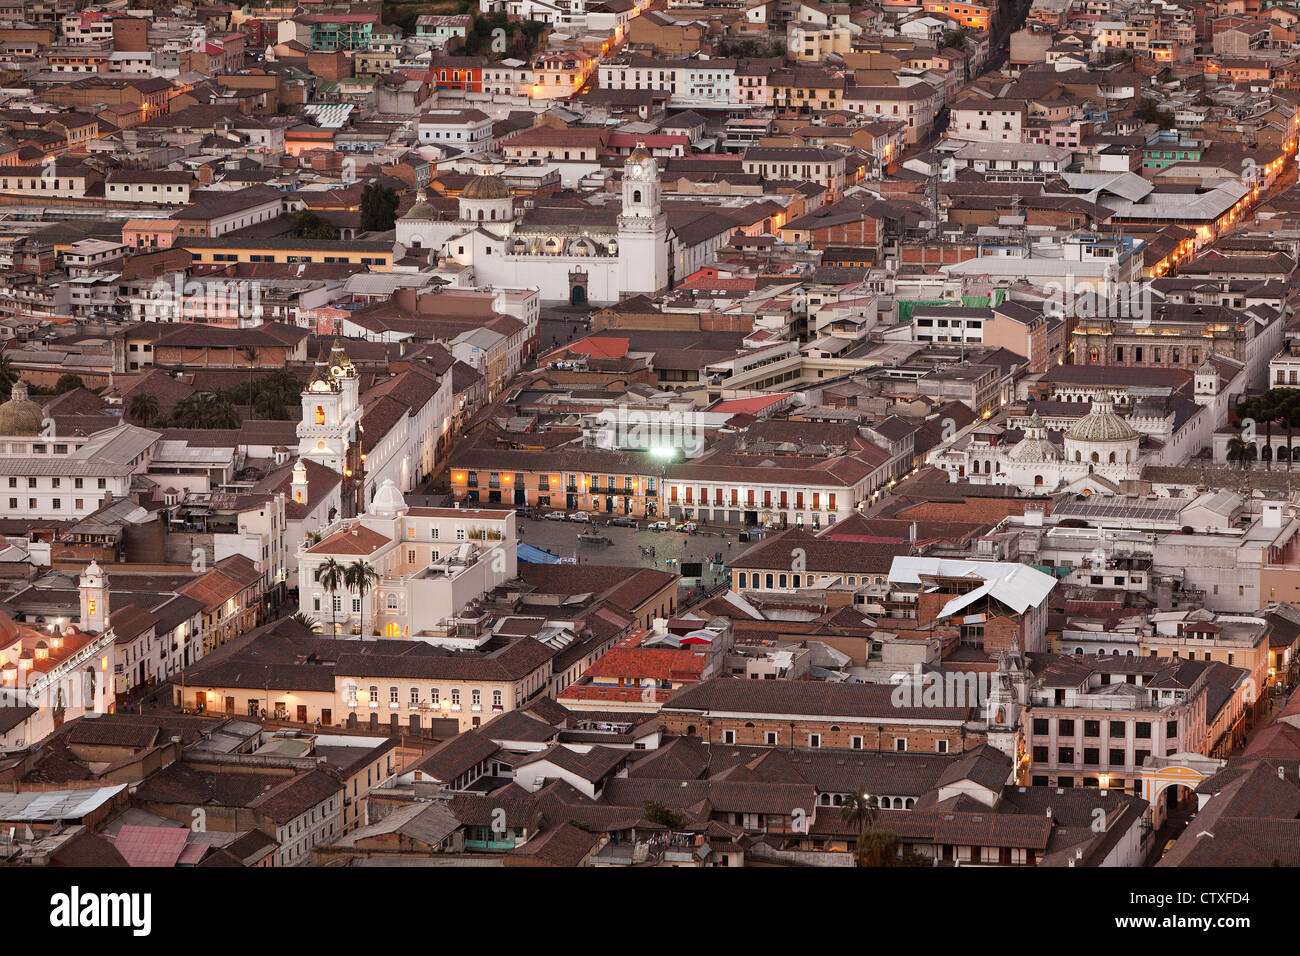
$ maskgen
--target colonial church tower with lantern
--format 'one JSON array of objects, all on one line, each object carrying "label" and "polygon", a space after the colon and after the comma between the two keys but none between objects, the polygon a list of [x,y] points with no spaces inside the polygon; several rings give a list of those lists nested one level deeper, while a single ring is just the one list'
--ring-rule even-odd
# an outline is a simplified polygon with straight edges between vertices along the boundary
[{"label": "colonial church tower with lantern", "polygon": [[625,164],[622,185],[622,209],[617,221],[619,252],[619,290],[624,296],[639,294],[653,295],[667,288],[669,280],[668,220],[661,207],[661,184],[657,162],[641,143],[630,154]]},{"label": "colonial church tower with lantern", "polygon": [[311,460],[340,474],[344,477],[343,511],[345,518],[355,515],[362,499],[358,490],[363,484],[360,435],[362,410],[359,399],[359,376],[354,364],[347,355],[340,340],[336,339],[328,352],[323,345],[311,379],[302,393],[302,418],[297,428],[300,460]]},{"label": "colonial church tower with lantern", "polygon": [[340,473],[344,470],[348,444],[354,440],[361,413],[357,370],[346,354],[340,341],[336,340],[328,353],[323,346],[311,379],[302,394],[302,418],[297,430],[300,457],[312,460]]}]

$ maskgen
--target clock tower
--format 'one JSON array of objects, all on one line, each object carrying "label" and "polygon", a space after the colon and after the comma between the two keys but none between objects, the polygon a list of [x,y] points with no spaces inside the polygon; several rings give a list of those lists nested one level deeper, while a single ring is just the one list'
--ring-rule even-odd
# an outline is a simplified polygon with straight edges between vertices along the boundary
[{"label": "clock tower", "polygon": [[661,207],[661,186],[657,162],[641,142],[625,162],[622,184],[622,209],[618,221],[619,297],[638,294],[653,295],[668,288],[669,258],[667,218]]}]

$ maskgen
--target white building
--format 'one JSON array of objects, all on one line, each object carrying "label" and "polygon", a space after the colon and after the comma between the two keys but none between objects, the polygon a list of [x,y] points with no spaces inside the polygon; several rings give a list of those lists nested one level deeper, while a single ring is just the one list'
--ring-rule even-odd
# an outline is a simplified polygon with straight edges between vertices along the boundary
[{"label": "white building", "polygon": [[[456,618],[471,602],[517,575],[515,515],[513,509],[410,508],[392,481],[385,481],[363,516],[331,525],[319,543],[304,542],[297,553],[301,609],[320,621],[326,632],[363,637],[409,638],[456,647]],[[365,595],[343,585],[331,591],[322,580],[322,570],[331,559],[344,566],[360,561],[372,567],[378,576]]]},{"label": "white building", "polygon": [[484,113],[475,109],[460,110],[435,110],[421,114],[416,127],[418,142],[422,145],[452,146],[463,151],[485,149],[491,144],[493,120]]},{"label": "white building", "polygon": [[434,249],[442,261],[473,268],[477,284],[505,288],[537,288],[543,302],[609,304],[634,293],[652,295],[667,288],[669,272],[669,230],[661,202],[661,185],[657,163],[647,150],[638,146],[625,162],[621,211],[613,217],[598,207],[575,211],[572,222],[556,223],[553,216],[539,218],[517,212],[510,189],[499,175],[478,175],[462,190],[457,220],[439,220],[430,204],[419,202],[397,223],[397,241],[408,249]]},{"label": "white building", "polygon": [[1104,479],[1085,490],[1114,491],[1122,481],[1137,479],[1146,465],[1159,463],[1140,450],[1141,434],[1127,420],[1114,413],[1114,403],[1108,397],[1094,399],[1090,412],[1065,429],[1062,446],[1050,441],[1047,424],[1035,411],[1025,424],[1024,437],[1012,446],[998,440],[1000,426],[978,426],[970,432],[964,448],[952,447],[931,453],[931,462],[947,470],[951,481],[967,480],[982,484],[1010,485],[1029,493],[1048,493],[1078,483],[1081,491],[1094,479]]}]

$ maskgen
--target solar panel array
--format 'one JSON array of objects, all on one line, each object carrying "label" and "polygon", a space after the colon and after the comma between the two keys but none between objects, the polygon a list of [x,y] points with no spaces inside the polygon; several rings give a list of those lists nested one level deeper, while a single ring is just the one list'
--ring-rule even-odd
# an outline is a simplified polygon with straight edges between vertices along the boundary
[{"label": "solar panel array", "polygon": [[1053,509],[1053,515],[1084,519],[1094,518],[1101,519],[1130,519],[1167,522],[1175,522],[1187,502],[1166,505],[1154,504],[1119,503],[1111,499],[1089,499],[1081,501],[1077,500],[1062,502]]}]

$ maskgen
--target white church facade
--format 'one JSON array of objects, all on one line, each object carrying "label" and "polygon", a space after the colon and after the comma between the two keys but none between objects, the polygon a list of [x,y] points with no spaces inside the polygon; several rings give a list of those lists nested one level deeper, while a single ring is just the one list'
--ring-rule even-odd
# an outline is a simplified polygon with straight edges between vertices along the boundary
[{"label": "white church facade", "polygon": [[1093,399],[1090,411],[1063,430],[1061,444],[1051,441],[1048,426],[1036,411],[1025,422],[1021,440],[1007,443],[1002,426],[982,424],[971,429],[963,446],[960,442],[931,454],[931,462],[947,471],[950,481],[1011,486],[1026,494],[1043,494],[1066,490],[1115,493],[1122,482],[1138,479],[1146,466],[1162,463],[1160,449],[1142,449],[1142,434],[1116,412],[1113,401],[1108,397]]},{"label": "white church facade", "polygon": [[519,212],[507,184],[498,175],[478,175],[465,186],[459,197],[458,219],[440,219],[431,204],[422,199],[396,223],[397,240],[408,252],[429,249],[442,261],[473,269],[476,285],[539,289],[544,304],[607,305],[634,294],[656,295],[669,286],[669,228],[662,204],[659,168],[653,156],[641,146],[628,155],[624,168],[621,208],[555,206]]}]

